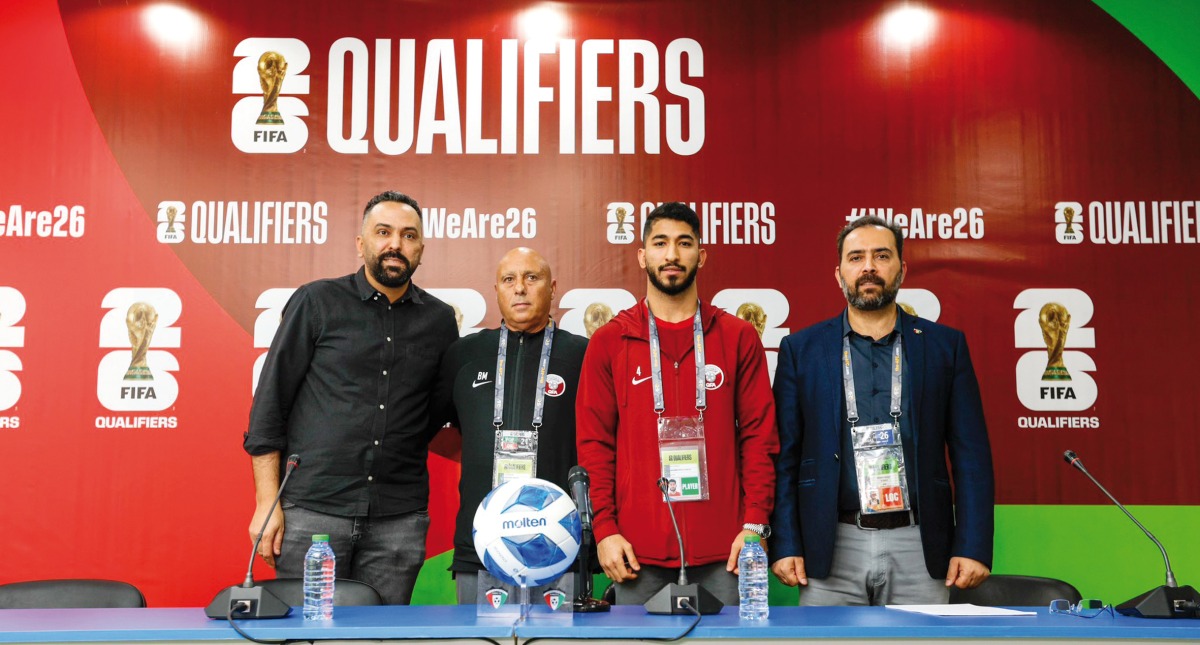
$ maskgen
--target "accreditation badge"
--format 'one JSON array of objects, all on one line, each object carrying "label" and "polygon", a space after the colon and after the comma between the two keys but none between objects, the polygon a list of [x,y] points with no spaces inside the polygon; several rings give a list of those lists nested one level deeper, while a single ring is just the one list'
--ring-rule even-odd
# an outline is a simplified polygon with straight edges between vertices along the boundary
[{"label": "accreditation badge", "polygon": [[904,457],[898,428],[894,424],[885,423],[851,428],[854,453],[855,465],[860,497],[860,509],[863,514],[910,510],[905,471]]},{"label": "accreditation badge", "polygon": [[493,456],[493,471],[492,484],[493,488],[512,480],[535,477],[537,473],[537,455],[538,433],[533,430],[496,430],[495,435],[495,444]]},{"label": "accreditation badge", "polygon": [[700,501],[709,499],[709,490],[703,420],[701,416],[658,417],[658,433],[660,460],[663,478],[667,479],[667,494],[672,502]]}]

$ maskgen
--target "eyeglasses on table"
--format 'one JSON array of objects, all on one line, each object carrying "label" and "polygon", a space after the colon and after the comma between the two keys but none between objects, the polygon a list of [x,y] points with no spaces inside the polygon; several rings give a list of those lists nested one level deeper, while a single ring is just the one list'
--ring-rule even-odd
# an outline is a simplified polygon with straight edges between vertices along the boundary
[{"label": "eyeglasses on table", "polygon": [[1050,602],[1049,607],[1049,613],[1065,614],[1085,618],[1094,618],[1106,612],[1115,619],[1115,613],[1112,606],[1096,599],[1083,599],[1074,604],[1065,599],[1057,599]]}]

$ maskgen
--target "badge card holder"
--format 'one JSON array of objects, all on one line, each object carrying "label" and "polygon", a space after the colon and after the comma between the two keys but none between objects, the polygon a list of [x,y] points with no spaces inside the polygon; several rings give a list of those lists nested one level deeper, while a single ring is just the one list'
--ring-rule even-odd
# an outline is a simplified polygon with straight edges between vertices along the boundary
[{"label": "badge card holder", "polygon": [[658,429],[659,451],[663,477],[668,480],[667,493],[673,502],[701,501],[709,499],[709,488],[703,418],[699,416],[677,417],[658,417]]},{"label": "badge card holder", "polygon": [[495,440],[493,460],[492,488],[516,479],[537,477],[537,460],[538,434],[536,430],[508,430],[498,429],[495,433]]},{"label": "badge card holder", "polygon": [[893,424],[885,423],[852,428],[852,437],[861,511],[863,515],[876,513],[909,510],[909,499],[906,482],[903,451],[898,430]]}]

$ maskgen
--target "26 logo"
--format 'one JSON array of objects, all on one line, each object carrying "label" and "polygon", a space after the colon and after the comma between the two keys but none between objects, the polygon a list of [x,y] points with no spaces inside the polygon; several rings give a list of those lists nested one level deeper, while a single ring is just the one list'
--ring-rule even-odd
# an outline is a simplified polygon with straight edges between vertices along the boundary
[{"label": "26 logo", "polygon": [[559,307],[562,312],[560,324],[562,328],[572,333],[590,338],[595,331],[614,317],[616,313],[636,305],[637,301],[632,294],[623,289],[573,289],[566,292],[560,300]]},{"label": "26 logo", "polygon": [[901,288],[897,295],[896,304],[909,314],[936,323],[940,317],[941,305],[939,298],[932,292],[926,289],[910,288]]},{"label": "26 logo", "polygon": [[119,412],[133,411],[142,412],[163,411],[174,405],[178,395],[178,384],[172,373],[179,370],[178,360],[169,350],[181,347],[181,329],[175,326],[182,314],[182,303],[177,293],[165,288],[119,288],[111,291],[103,298],[101,306],[108,311],[101,320],[99,347],[115,349],[100,360],[97,377],[97,399],[106,409]]},{"label": "26 logo", "polygon": [[[284,307],[295,291],[295,288],[273,288],[266,290],[260,294],[256,302],[255,307],[263,310],[256,319],[253,334],[254,348],[269,349],[269,348],[281,322],[282,314]],[[263,366],[269,352],[265,351],[256,358],[252,371],[252,394],[256,392],[257,387]]]},{"label": "26 logo", "polygon": [[1085,216],[1082,205],[1078,202],[1057,202],[1055,206],[1055,230],[1056,240],[1061,244],[1079,244],[1083,242],[1085,231]]},{"label": "26 logo", "polygon": [[18,325],[26,313],[26,302],[21,292],[11,287],[0,287],[0,411],[9,410],[19,401],[22,391],[22,384],[15,373],[23,369],[22,362],[16,353],[7,348],[23,348],[25,343],[24,327]]},{"label": "26 logo", "polygon": [[1023,310],[1017,315],[1014,326],[1015,347],[1035,350],[1022,355],[1016,365],[1017,394],[1023,406],[1034,411],[1082,411],[1094,406],[1098,396],[1097,384],[1090,374],[1097,369],[1093,358],[1082,350],[1096,348],[1095,330],[1088,326],[1094,314],[1093,302],[1085,292],[1077,289],[1029,289],[1020,293],[1014,301],[1014,308]]},{"label": "26 logo", "polygon": [[234,56],[242,58],[234,65],[232,90],[234,95],[247,95],[235,104],[231,116],[231,140],[238,149],[247,153],[291,153],[302,149],[307,142],[309,133],[305,121],[300,117],[308,115],[308,109],[304,101],[296,96],[309,94],[309,76],[303,73],[311,61],[308,46],[296,38],[249,38],[242,41],[235,47]]},{"label": "26 logo", "polygon": [[450,305],[454,311],[460,337],[476,333],[483,329],[479,325],[484,321],[487,306],[483,296],[476,290],[464,288],[431,288],[426,291],[437,298]]},{"label": "26 logo", "polygon": [[628,202],[612,202],[607,205],[606,224],[606,238],[610,244],[630,244],[639,236],[635,214],[636,210],[633,204]]},{"label": "26 logo", "polygon": [[156,236],[159,243],[177,244],[185,240],[185,229],[184,225],[187,218],[186,205],[180,201],[161,201],[158,206]]},{"label": "26 logo", "polygon": [[750,323],[758,333],[766,350],[769,378],[773,382],[778,360],[778,349],[783,339],[791,330],[783,325],[790,314],[790,305],[785,295],[775,289],[724,289],[713,296],[712,304]]}]

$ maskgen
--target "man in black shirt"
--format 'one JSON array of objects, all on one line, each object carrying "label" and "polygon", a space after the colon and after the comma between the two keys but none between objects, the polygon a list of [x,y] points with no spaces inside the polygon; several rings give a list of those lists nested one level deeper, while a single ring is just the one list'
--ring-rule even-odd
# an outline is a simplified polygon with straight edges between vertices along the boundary
[{"label": "man in black shirt", "polygon": [[303,462],[291,477],[282,505],[271,517],[258,553],[284,578],[302,577],[304,558],[313,534],[328,534],[337,559],[337,576],[373,584],[388,604],[407,604],[425,555],[425,538],[429,523],[427,458],[430,394],[442,355],[458,335],[452,308],[410,282],[424,252],[420,208],[413,198],[389,190],[368,201],[356,247],[365,264],[356,274],[313,282],[298,288],[287,304],[261,374],[243,446],[252,457],[257,504],[249,529],[252,540],[256,536],[279,489],[282,453],[297,453]]},{"label": "man in black shirt", "polygon": [[[458,603],[475,603],[478,572],[483,567],[475,551],[472,536],[473,517],[479,504],[495,485],[514,478],[534,476],[567,488],[568,471],[576,464],[574,407],[580,368],[587,340],[555,326],[549,315],[555,287],[548,262],[534,250],[516,247],[503,257],[497,271],[496,291],[503,326],[462,338],[449,349],[442,364],[434,397],[435,423],[448,420],[462,432],[462,473],[460,481],[460,507],[457,517],[451,571],[455,572]],[[542,361],[546,361],[545,378],[539,376]]]}]

